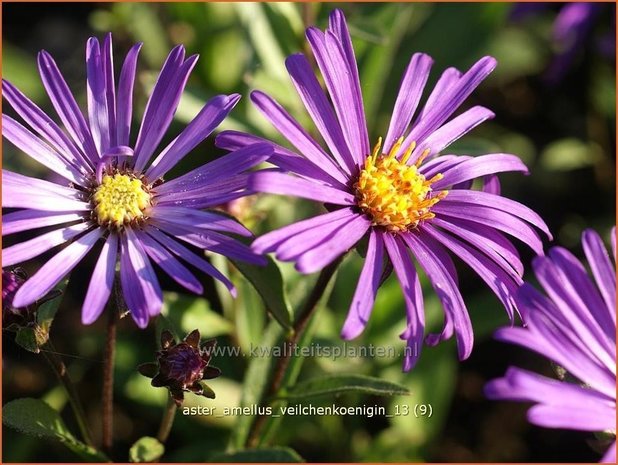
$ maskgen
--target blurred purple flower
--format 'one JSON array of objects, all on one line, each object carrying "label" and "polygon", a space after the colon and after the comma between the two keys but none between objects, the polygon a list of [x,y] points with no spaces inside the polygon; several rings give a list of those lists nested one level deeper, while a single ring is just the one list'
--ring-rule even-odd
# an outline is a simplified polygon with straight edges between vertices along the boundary
[{"label": "blurred purple flower", "polygon": [[[252,247],[257,253],[274,252],[279,260],[296,262],[296,268],[305,274],[318,271],[369,236],[365,262],[342,333],[344,339],[353,339],[363,331],[368,321],[378,289],[384,278],[383,261],[388,255],[404,292],[407,309],[407,328],[402,335],[410,347],[404,362],[404,370],[410,370],[416,364],[425,329],[422,291],[410,251],[429,278],[445,309],[444,327],[441,334],[429,334],[424,341],[431,346],[455,334],[460,358],[469,357],[473,343],[473,333],[469,316],[458,287],[457,273],[448,251],[458,256],[480,275],[505,306],[512,320],[516,311],[510,295],[520,286],[523,268],[516,250],[503,232],[521,240],[538,253],[542,253],[542,243],[533,226],[550,235],[541,217],[526,207],[501,196],[496,173],[508,171],[528,172],[526,166],[515,155],[493,154],[476,157],[448,155],[435,157],[453,142],[482,122],[494,116],[488,109],[477,106],[446,122],[496,65],[494,58],[484,57],[464,74],[451,67],[444,72],[421,110],[417,111],[433,60],[423,53],[414,54],[404,75],[383,146],[380,139],[372,152],[370,148],[356,61],[343,12],[334,10],[325,33],[314,27],[307,29],[307,37],[333,103],[325,95],[306,57],[297,53],[286,60],[287,69],[306,108],[326,143],[326,151],[271,97],[256,90],[251,96],[253,103],[302,156],[276,144],[270,161],[280,168],[252,174],[249,188],[259,191],[306,198],[326,204],[328,213],[290,225],[260,237]],[[238,149],[264,139],[227,130],[217,137],[217,145],[229,149]],[[482,190],[471,190],[472,181],[482,179]]]},{"label": "blurred purple flower", "polygon": [[251,232],[235,221],[216,213],[199,210],[246,195],[247,170],[268,158],[273,149],[263,144],[228,155],[167,182],[162,178],[219,125],[239,100],[239,95],[220,95],[211,99],[193,120],[153,161],[149,163],[171,122],[190,73],[198,56],[185,57],[184,47],[178,45],[168,56],[149,98],[136,142],[130,146],[133,89],[140,44],[133,46],[126,56],[116,88],[114,80],[111,34],[100,44],[96,38],[88,39],[86,50],[88,113],[85,118],[52,57],[45,51],[39,52],[38,63],[43,84],[67,133],[10,82],[3,81],[2,90],[6,100],[31,129],[3,114],[2,119],[3,136],[26,154],[66,179],[67,186],[2,170],[3,207],[20,209],[3,216],[2,235],[8,235],[49,226],[60,226],[54,230],[2,250],[3,267],[24,262],[66,242],[71,243],[45,263],[15,294],[13,304],[18,307],[28,306],[50,290],[103,238],[104,242],[82,306],[82,322],[87,325],[97,319],[109,298],[116,272],[116,261],[120,260],[120,280],[125,301],[137,326],[146,327],[150,317],[159,314],[162,304],[162,294],[151,260],[182,286],[196,293],[202,293],[202,285],[178,258],[221,281],[233,292],[233,284],[208,262],[175,239],[230,257],[255,263],[263,261],[246,246],[222,233],[251,236]]},{"label": "blurred purple flower", "polygon": [[27,309],[20,310],[13,306],[13,297],[21,285],[25,281],[21,274],[14,271],[2,270],[2,317],[3,329],[8,326],[16,319],[20,320],[22,316],[27,313]]},{"label": "blurred purple flower", "polygon": [[[584,46],[589,37],[599,15],[604,7],[603,3],[583,2],[565,3],[561,8],[554,22],[552,32],[552,39],[557,49],[553,59],[545,73],[545,78],[551,83],[555,83],[561,80],[567,73],[577,55]],[[550,3],[516,3],[510,13],[510,18],[516,22],[550,8]],[[599,39],[596,44],[599,52],[608,57],[615,57],[615,9],[611,12],[612,22],[612,31]]]},{"label": "blurred purple flower", "polygon": [[[608,433],[613,436],[612,444],[603,457],[602,462],[616,463],[615,435],[616,415],[616,268],[610,259],[599,235],[591,230],[586,230],[582,239],[584,251],[592,273],[593,281],[580,261],[563,247],[553,247],[547,257],[537,257],[533,263],[536,276],[545,291],[546,296],[527,283],[522,286],[517,296],[520,311],[527,324],[525,328],[517,327],[502,328],[495,334],[498,340],[523,346],[550,359],[577,381],[572,383],[555,380],[518,368],[510,367],[504,378],[493,380],[484,388],[488,398],[532,402],[536,404],[527,412],[529,421],[539,426]],[[612,250],[615,261],[616,255],[615,238],[616,230],[612,229]]]}]

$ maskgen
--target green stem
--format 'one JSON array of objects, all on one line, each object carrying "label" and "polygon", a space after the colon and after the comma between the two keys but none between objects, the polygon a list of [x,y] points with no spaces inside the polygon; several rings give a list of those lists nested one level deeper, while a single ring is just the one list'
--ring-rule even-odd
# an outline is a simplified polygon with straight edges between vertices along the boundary
[{"label": "green stem", "polygon": [[84,442],[89,446],[94,447],[92,438],[92,434],[86,420],[86,416],[75,386],[72,381],[65,365],[50,341],[48,341],[45,348],[41,352],[63,386],[67,394],[68,399],[71,406]]},{"label": "green stem", "polygon": [[[312,290],[298,314],[289,336],[285,339],[284,344],[295,348],[308,324],[318,307],[319,302],[326,289],[329,282],[337,269],[343,258],[343,256],[338,259],[322,270]],[[288,368],[291,361],[291,351],[285,351],[286,356],[279,358],[274,370],[269,389],[264,399],[276,397],[280,390]],[[256,447],[259,441],[260,435],[268,418],[265,414],[257,417],[252,426],[247,439],[246,443],[248,447]]]},{"label": "green stem", "polygon": [[177,406],[171,395],[168,398],[166,409],[162,418],[158,433],[157,434],[157,438],[160,443],[164,444],[167,440],[171,431],[177,410]]},{"label": "green stem", "polygon": [[113,389],[114,367],[116,338],[118,314],[118,310],[111,305],[108,309],[108,321],[106,342],[104,356],[103,376],[102,397],[102,446],[105,452],[111,452],[113,441]]}]

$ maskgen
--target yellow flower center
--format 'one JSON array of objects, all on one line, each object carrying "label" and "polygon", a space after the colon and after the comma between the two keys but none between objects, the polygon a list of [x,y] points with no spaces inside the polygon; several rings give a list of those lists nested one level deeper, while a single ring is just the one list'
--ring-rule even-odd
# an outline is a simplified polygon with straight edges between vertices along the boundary
[{"label": "yellow flower center", "polygon": [[443,190],[436,195],[431,195],[432,191],[431,184],[442,178],[443,174],[437,174],[428,180],[418,170],[423,160],[429,154],[429,150],[425,151],[413,165],[408,165],[407,162],[415,147],[413,142],[400,159],[395,156],[403,142],[403,138],[399,139],[388,154],[380,153],[382,140],[380,137],[372,153],[366,158],[364,167],[360,173],[358,180],[354,186],[359,207],[370,217],[374,226],[382,226],[393,232],[408,230],[416,227],[420,221],[430,219],[435,216],[429,209],[446,196],[448,192]]},{"label": "yellow flower center", "polygon": [[92,198],[94,205],[94,212],[97,221],[100,225],[119,228],[136,220],[141,220],[144,216],[143,212],[147,207],[151,205],[151,196],[147,191],[141,180],[126,174],[117,173],[112,175],[107,174],[103,177],[102,182],[95,190]]}]

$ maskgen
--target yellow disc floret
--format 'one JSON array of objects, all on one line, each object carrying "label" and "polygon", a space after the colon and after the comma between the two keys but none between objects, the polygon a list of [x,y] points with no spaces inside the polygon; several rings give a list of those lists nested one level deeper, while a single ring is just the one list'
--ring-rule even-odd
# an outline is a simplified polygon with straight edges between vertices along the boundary
[{"label": "yellow disc floret", "polygon": [[419,173],[418,168],[429,152],[425,151],[413,165],[406,164],[415,147],[415,143],[411,145],[400,159],[395,157],[403,142],[403,138],[399,139],[387,155],[380,152],[382,141],[380,137],[372,153],[367,158],[355,186],[358,205],[372,220],[373,225],[385,227],[388,231],[397,232],[412,229],[418,225],[420,221],[430,219],[435,216],[429,209],[447,195],[447,191],[442,191],[432,196],[431,184],[442,178],[442,174],[438,174],[427,180],[423,174]]},{"label": "yellow disc floret", "polygon": [[134,221],[143,219],[145,209],[151,205],[151,196],[145,189],[145,187],[141,180],[127,174],[116,173],[111,175],[107,174],[103,176],[101,184],[95,189],[92,199],[94,206],[94,214],[98,223],[101,225],[119,228]]}]

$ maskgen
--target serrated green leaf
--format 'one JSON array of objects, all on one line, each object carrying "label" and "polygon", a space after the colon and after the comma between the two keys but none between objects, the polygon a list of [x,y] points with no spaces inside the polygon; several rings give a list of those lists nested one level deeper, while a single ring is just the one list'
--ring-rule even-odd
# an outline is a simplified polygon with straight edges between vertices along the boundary
[{"label": "serrated green leaf", "polygon": [[280,270],[273,260],[267,256],[268,264],[264,267],[252,265],[238,261],[232,261],[236,267],[252,284],[264,301],[267,310],[285,329],[291,329],[291,309],[284,289],[284,285]]},{"label": "serrated green leaf", "polygon": [[293,400],[324,395],[334,395],[349,392],[359,392],[374,395],[381,395],[385,396],[394,395],[406,395],[411,392],[404,386],[378,378],[360,375],[330,375],[328,376],[320,377],[301,382],[290,388],[281,397],[285,398],[289,400]]},{"label": "serrated green leaf", "polygon": [[93,448],[76,439],[66,426],[59,413],[53,409],[46,403],[41,400],[32,398],[22,398],[6,403],[2,409],[2,420],[5,425],[25,434],[58,442],[64,445],[84,460],[94,462],[109,462],[108,458]]},{"label": "serrated green leaf", "polygon": [[274,447],[272,448],[242,450],[230,453],[222,454],[218,454],[211,457],[211,461],[225,463],[299,463],[304,461],[297,452],[292,449],[285,447]]},{"label": "serrated green leaf", "polygon": [[147,462],[155,462],[162,456],[165,450],[164,445],[159,442],[156,438],[145,436],[134,443],[129,450],[129,460],[132,462],[142,463]]}]

